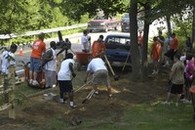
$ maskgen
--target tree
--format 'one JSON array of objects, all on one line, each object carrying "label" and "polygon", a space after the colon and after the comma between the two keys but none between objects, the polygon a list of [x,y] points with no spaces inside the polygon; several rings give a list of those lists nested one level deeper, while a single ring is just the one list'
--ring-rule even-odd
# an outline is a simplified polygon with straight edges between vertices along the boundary
[{"label": "tree", "polygon": [[129,11],[130,17],[130,27],[131,43],[131,52],[132,70],[133,70],[132,73],[133,76],[131,77],[134,79],[139,79],[140,75],[140,59],[138,47],[137,41],[138,43],[137,31],[138,27],[137,26],[137,0],[131,0],[130,3],[130,13]]},{"label": "tree", "polygon": [[127,5],[124,4],[124,0],[123,1],[119,0],[84,0],[67,0],[65,1],[61,1],[63,2],[58,5],[62,8],[60,8],[64,14],[70,18],[78,21],[80,20],[82,15],[87,14],[89,14],[89,17],[92,17],[96,15],[98,11],[103,11],[105,16],[107,17],[111,17],[116,15],[118,13],[122,13],[128,10]]}]

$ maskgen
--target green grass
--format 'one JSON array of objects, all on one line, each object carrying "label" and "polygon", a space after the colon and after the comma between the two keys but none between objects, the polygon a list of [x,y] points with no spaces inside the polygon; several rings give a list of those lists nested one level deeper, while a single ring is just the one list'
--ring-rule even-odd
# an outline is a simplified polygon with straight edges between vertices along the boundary
[{"label": "green grass", "polygon": [[193,109],[191,104],[182,104],[176,108],[175,104],[167,105],[163,105],[159,104],[155,105],[145,104],[139,104],[141,105],[136,105],[132,107],[127,108],[123,115],[122,116],[119,121],[115,121],[115,122],[111,121],[109,117],[105,117],[105,118],[101,120],[97,120],[95,117],[92,119],[84,119],[82,124],[78,126],[70,126],[67,122],[62,119],[54,119],[54,118],[49,121],[47,126],[46,126],[42,129],[55,130],[67,130],[71,129],[88,130],[141,130],[194,130],[195,126],[195,121],[194,123],[192,119],[193,113]]},{"label": "green grass", "polygon": [[192,106],[191,104],[187,105],[186,104],[182,104],[178,107],[177,107],[173,104],[169,106],[170,105],[162,105],[160,104],[155,106],[149,105],[139,105],[132,108],[128,109],[122,120],[122,122],[124,122],[129,123],[123,128],[127,127],[131,128],[133,130],[185,130],[183,129],[189,130],[193,130],[195,126],[195,124],[192,119],[193,111]]}]

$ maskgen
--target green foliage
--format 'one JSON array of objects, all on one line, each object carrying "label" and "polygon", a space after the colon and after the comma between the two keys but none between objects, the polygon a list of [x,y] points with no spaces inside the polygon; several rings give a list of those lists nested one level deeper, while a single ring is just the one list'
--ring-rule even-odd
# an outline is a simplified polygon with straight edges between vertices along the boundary
[{"label": "green foliage", "polygon": [[127,11],[128,7],[127,3],[123,3],[126,1],[116,0],[109,0],[111,1],[105,0],[100,0],[102,1],[96,0],[67,0],[65,1],[64,1],[60,4],[62,12],[67,16],[72,19],[77,20],[75,21],[80,21],[81,17],[82,16],[88,13],[89,15],[89,17],[91,17],[95,16],[97,12],[102,11],[103,11],[106,17],[114,16],[118,13],[122,13]]}]

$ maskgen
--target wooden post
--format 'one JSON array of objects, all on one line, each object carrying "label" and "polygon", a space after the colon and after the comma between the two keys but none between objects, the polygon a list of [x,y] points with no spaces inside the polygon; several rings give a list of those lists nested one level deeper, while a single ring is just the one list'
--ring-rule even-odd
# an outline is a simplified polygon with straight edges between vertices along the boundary
[{"label": "wooden post", "polygon": [[15,82],[16,82],[15,79],[15,66],[14,65],[10,65],[8,68],[9,73],[8,76],[9,84],[9,88],[12,90],[7,94],[9,95],[8,102],[10,105],[11,103],[11,108],[9,110],[9,118],[15,119],[15,94],[14,96]]}]

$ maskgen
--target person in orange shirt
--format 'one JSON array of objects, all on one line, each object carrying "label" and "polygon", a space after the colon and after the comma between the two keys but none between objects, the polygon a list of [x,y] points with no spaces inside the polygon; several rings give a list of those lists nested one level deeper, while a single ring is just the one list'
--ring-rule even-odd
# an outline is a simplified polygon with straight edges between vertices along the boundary
[{"label": "person in orange shirt", "polygon": [[159,70],[158,69],[158,64],[160,59],[161,49],[161,43],[159,42],[157,37],[154,37],[153,40],[153,42],[151,50],[151,58],[153,61],[154,65],[154,69],[152,74],[157,74]]},{"label": "person in orange shirt", "polygon": [[94,41],[92,47],[92,54],[93,58],[100,57],[102,57],[104,55],[106,47],[105,46],[104,42],[103,41],[103,37],[104,39],[103,35],[100,35],[98,39],[99,40]]},{"label": "person in orange shirt", "polygon": [[165,65],[164,66],[170,65],[169,64],[169,58],[172,62],[174,58],[174,57],[177,52],[179,46],[179,42],[177,38],[175,33],[172,33],[171,38],[172,36],[172,39],[169,46],[170,49],[164,54],[165,56]]},{"label": "person in orange shirt", "polygon": [[38,35],[38,39],[34,42],[32,46],[32,50],[30,58],[30,77],[29,84],[31,85],[38,86],[39,84],[37,80],[37,73],[40,72],[41,66],[41,59],[42,53],[44,53],[46,49],[46,46],[44,42],[44,35],[45,34],[41,33]]}]

